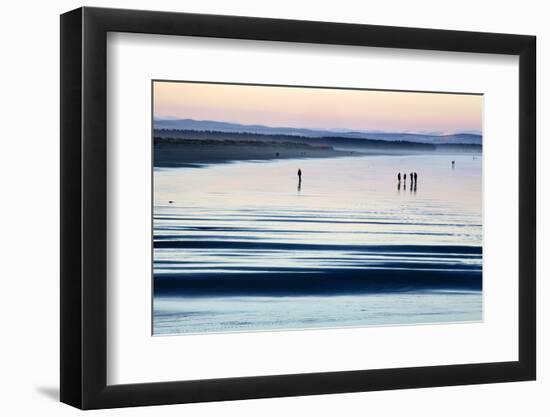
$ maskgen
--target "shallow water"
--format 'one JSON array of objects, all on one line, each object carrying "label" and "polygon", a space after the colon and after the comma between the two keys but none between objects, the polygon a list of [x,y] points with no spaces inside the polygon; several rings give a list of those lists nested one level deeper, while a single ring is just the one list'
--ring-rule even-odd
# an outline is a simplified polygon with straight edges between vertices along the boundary
[{"label": "shallow water", "polygon": [[[380,156],[228,163],[195,168],[157,168],[154,172],[154,271],[155,277],[154,334],[176,333],[395,324],[481,320],[481,250],[482,240],[481,155],[416,155],[411,156]],[[407,182],[398,189],[396,174],[407,171]],[[409,172],[418,172],[418,186],[410,188]],[[299,168],[304,172],[300,189],[296,173]],[[450,160],[456,161],[454,170]]]}]

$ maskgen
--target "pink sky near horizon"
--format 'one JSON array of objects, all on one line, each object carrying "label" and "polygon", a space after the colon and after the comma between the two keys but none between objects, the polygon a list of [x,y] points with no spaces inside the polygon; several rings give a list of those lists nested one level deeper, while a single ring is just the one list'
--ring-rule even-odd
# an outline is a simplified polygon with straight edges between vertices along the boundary
[{"label": "pink sky near horizon", "polygon": [[435,132],[450,133],[472,131],[482,132],[483,95],[363,90],[357,90],[271,86],[154,81],[154,118],[182,118],[200,120],[210,120],[244,124],[256,124],[279,127],[334,129],[375,130],[399,132]]}]

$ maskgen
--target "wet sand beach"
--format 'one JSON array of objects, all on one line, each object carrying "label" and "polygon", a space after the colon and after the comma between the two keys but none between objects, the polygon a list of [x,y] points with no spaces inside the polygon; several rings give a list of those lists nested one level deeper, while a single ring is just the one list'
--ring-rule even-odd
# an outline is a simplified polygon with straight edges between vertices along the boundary
[{"label": "wet sand beach", "polygon": [[[364,156],[246,161],[202,165],[201,169],[185,167],[156,167],[154,173],[154,334],[190,333],[264,330],[475,321],[482,320],[481,159],[460,155]],[[397,172],[418,172],[418,187],[397,186],[396,176]],[[298,187],[297,171],[303,171],[302,184]],[[456,169],[451,168],[450,160],[456,160]]]}]

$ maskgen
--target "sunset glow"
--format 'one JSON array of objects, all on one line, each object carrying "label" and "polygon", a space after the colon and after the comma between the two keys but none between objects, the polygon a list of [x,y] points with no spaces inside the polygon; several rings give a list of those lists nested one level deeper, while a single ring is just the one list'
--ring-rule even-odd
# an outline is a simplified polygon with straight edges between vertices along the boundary
[{"label": "sunset glow", "polygon": [[277,127],[374,130],[393,132],[431,132],[450,133],[476,131],[482,132],[483,95],[337,89],[258,86],[180,82],[164,82],[154,81],[154,117],[158,119],[173,118],[220,121],[244,124],[258,124]]}]

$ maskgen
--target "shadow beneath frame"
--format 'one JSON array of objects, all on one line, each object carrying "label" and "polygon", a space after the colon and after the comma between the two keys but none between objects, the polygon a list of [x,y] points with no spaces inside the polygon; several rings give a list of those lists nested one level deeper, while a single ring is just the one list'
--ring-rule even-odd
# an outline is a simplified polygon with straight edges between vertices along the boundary
[{"label": "shadow beneath frame", "polygon": [[55,386],[47,386],[43,387],[36,387],[36,391],[51,400],[55,401],[59,401],[60,394],[60,390],[59,387]]}]

